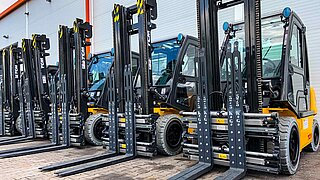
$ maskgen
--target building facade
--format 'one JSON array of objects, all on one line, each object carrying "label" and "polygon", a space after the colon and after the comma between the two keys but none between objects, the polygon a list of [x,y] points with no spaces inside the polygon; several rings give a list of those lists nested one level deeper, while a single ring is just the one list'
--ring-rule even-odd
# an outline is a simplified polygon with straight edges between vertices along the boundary
[{"label": "building facade", "polygon": [[[91,53],[95,54],[108,51],[113,47],[112,32],[112,12],[114,3],[118,3],[127,6],[134,5],[137,0],[51,0],[51,2],[47,0],[17,0],[25,2],[17,8],[3,17],[0,16],[0,48],[5,47],[15,42],[21,42],[21,38],[30,38],[32,33],[44,33],[50,38],[51,42],[50,56],[48,59],[48,64],[54,64],[58,61],[58,57],[57,53],[58,45],[57,31],[60,24],[71,26],[73,21],[77,18],[88,19],[93,26],[93,36],[92,40]],[[307,1],[301,0],[262,0],[262,14],[273,12],[280,12],[283,8],[288,6],[298,14],[307,27],[307,36],[311,76],[311,83],[316,89],[320,103],[320,74],[317,73],[320,71],[320,61],[317,59],[320,55],[320,51],[316,48],[320,47],[320,28],[318,28],[320,21],[317,17],[316,13],[320,4],[320,0],[311,0]],[[158,0],[158,18],[155,22],[158,28],[152,32],[152,39],[155,41],[176,36],[180,33],[187,35],[197,36],[196,4],[196,0]],[[221,28],[223,22],[240,22],[243,18],[243,6],[240,5],[234,8],[220,11],[219,13]],[[132,37],[132,49],[137,51],[137,37]],[[219,35],[221,43],[223,36],[222,27]]]}]

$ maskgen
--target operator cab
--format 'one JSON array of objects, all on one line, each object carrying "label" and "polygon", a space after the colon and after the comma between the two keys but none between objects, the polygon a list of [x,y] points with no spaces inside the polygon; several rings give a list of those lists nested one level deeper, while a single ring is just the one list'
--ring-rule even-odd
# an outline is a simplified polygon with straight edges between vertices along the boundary
[{"label": "operator cab", "polygon": [[170,39],[165,41],[157,42],[152,44],[152,77],[153,81],[152,90],[154,94],[155,98],[155,102],[161,107],[174,107],[178,109],[187,110],[193,109],[194,105],[193,101],[195,100],[196,91],[195,74],[195,59],[197,43],[197,39],[193,37],[189,36],[184,36],[180,33],[177,38]]},{"label": "operator cab", "polygon": [[[310,85],[308,61],[306,42],[306,29],[299,17],[287,7],[283,12],[284,13],[266,17],[261,19],[262,43],[262,80],[263,102],[263,107],[271,107],[275,108],[284,106],[293,110],[301,118],[303,114],[307,114],[310,110]],[[246,83],[247,72],[245,62],[245,43],[244,24],[237,24],[233,27],[235,35],[229,42],[232,48],[235,42],[238,43],[242,65],[243,82]],[[223,58],[222,65],[222,69],[221,78],[224,89],[226,86],[226,63]],[[226,90],[224,90],[224,94],[226,94]]]},{"label": "operator cab", "polygon": [[108,72],[113,63],[114,57],[111,52],[107,52],[105,53],[104,53],[93,56],[88,68],[89,72],[89,91],[90,97],[94,99],[98,99],[100,96],[104,86]]}]

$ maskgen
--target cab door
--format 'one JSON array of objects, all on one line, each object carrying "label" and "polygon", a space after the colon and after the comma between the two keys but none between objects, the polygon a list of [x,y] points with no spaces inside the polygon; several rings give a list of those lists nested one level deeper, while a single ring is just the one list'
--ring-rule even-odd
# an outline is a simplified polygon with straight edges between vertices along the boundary
[{"label": "cab door", "polygon": [[175,71],[172,85],[171,86],[171,91],[169,95],[168,102],[172,106],[182,110],[186,110],[191,111],[194,109],[196,100],[196,71],[197,73],[196,55],[198,43],[196,38],[190,36],[186,36],[181,47],[181,49],[178,56],[178,60]]},{"label": "cab door", "polygon": [[308,65],[308,61],[306,43],[305,33],[306,29],[301,22],[297,17],[293,16],[289,37],[288,48],[289,48],[288,59],[288,84],[287,82],[288,90],[287,97],[289,102],[294,110],[297,117],[297,122],[299,129],[300,137],[300,149],[301,149],[310,143],[312,136],[312,132],[313,118],[314,112],[311,111],[310,104],[310,83]]},{"label": "cab door", "polygon": [[288,64],[288,92],[287,96],[288,100],[298,116],[302,118],[307,115],[310,110],[309,101],[309,91],[310,87],[308,71],[305,36],[305,28],[296,17],[293,17],[290,34],[291,34],[289,43]]}]

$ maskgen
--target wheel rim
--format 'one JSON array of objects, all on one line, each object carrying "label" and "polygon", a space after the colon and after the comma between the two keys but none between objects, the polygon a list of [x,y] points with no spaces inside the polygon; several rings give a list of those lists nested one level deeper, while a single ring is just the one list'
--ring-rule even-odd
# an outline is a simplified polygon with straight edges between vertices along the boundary
[{"label": "wheel rim", "polygon": [[299,156],[299,137],[297,128],[294,126],[292,129],[291,134],[290,132],[289,149],[289,153],[291,162],[294,167],[297,164]]},{"label": "wheel rim", "polygon": [[94,126],[93,131],[94,136],[99,140],[102,140],[103,131],[104,129],[102,121],[101,117],[99,120],[98,119]]},{"label": "wheel rim", "polygon": [[319,126],[315,126],[314,132],[314,136],[313,141],[315,146],[318,146],[319,142]]},{"label": "wheel rim", "polygon": [[180,146],[182,139],[182,128],[181,124],[176,121],[173,121],[168,125],[166,133],[166,142],[169,147],[173,149],[174,149]]}]

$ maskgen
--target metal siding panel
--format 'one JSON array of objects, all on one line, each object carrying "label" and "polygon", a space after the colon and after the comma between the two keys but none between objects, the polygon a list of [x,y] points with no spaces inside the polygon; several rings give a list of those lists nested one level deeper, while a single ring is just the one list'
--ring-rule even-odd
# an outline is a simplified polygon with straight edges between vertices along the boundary
[{"label": "metal siding panel", "polygon": [[115,3],[120,4],[127,6],[134,5],[136,2],[136,0],[107,0],[109,1],[101,0],[94,0],[93,3],[93,20],[92,18],[93,24],[93,33],[94,35],[92,40],[93,44],[92,52],[95,54],[107,51],[109,51],[113,46],[112,14],[113,6]]},{"label": "metal siding panel", "polygon": [[[152,38],[154,42],[160,39],[171,38],[176,36],[180,33],[187,35],[197,36],[196,13],[196,2],[193,0],[177,0],[173,1],[167,0],[158,0],[158,18],[155,22],[158,28],[152,32]],[[128,6],[136,4],[136,0],[131,0],[127,1],[123,0],[117,1],[112,0],[107,2],[103,0],[95,0],[93,7],[93,14],[94,36],[93,40],[94,44],[93,53],[98,53],[110,50],[113,46],[112,23],[112,19],[111,15],[113,8],[113,4],[116,2]],[[132,44],[132,50],[137,51],[138,49],[138,38],[135,36],[131,38]]]},{"label": "metal siding panel", "polygon": [[[0,49],[5,47],[13,43],[17,42],[21,43],[21,39],[25,37],[26,32],[25,23],[25,5],[23,5],[12,13],[3,19],[0,20]],[[9,39],[6,39],[2,37],[5,35],[9,35]]]},{"label": "metal siding panel", "polygon": [[160,39],[162,40],[165,39],[175,37],[180,33],[187,35],[197,36],[197,32],[196,1],[192,0],[177,0],[173,1],[167,0],[158,0],[158,19],[155,21],[157,25],[157,29],[153,31],[153,39],[156,41]]},{"label": "metal siding panel", "polygon": [[50,38],[51,46],[49,51],[50,55],[47,60],[47,64],[55,64],[58,60],[58,29],[59,25],[67,25],[71,27],[73,26],[73,22],[76,18],[80,18],[85,19],[85,9],[83,0],[71,0],[57,1],[53,1],[49,3],[45,1],[34,0],[29,2],[29,13],[30,11],[29,20],[29,38],[33,33],[46,34]]},{"label": "metal siding panel", "polygon": [[307,28],[307,38],[309,58],[309,64],[311,80],[311,85],[315,88],[318,101],[317,102],[317,107],[320,108],[320,62],[318,58],[320,56],[320,52],[317,47],[320,47],[320,29],[319,27],[320,19],[316,17],[316,12],[318,12],[320,5],[320,0],[311,0],[307,1],[299,0],[300,1],[294,0],[285,0],[287,1],[279,0],[274,0],[270,1],[264,0],[262,3],[262,9],[263,13],[269,12],[271,11],[278,10],[280,13],[285,7],[289,7],[298,14],[304,23]]}]

